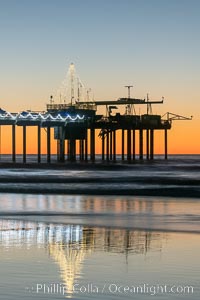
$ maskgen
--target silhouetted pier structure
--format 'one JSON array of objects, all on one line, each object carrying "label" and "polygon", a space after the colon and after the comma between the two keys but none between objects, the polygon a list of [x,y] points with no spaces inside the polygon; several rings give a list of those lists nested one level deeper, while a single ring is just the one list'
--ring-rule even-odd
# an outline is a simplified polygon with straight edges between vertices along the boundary
[{"label": "silhouetted pier structure", "polygon": [[[0,126],[10,125],[12,129],[12,161],[16,162],[16,126],[21,126],[23,129],[23,154],[23,162],[26,163],[27,150],[27,127],[32,126],[37,127],[37,162],[41,163],[41,130],[46,129],[47,162],[51,163],[51,140],[52,136],[51,131],[54,130],[54,137],[57,141],[57,157],[59,162],[80,160],[81,161],[95,161],[97,139],[99,139],[101,146],[101,161],[116,161],[117,153],[117,144],[120,144],[121,151],[121,160],[130,162],[136,160],[136,144],[139,150],[139,160],[145,159],[150,160],[154,159],[154,132],[161,129],[164,133],[164,142],[160,141],[163,145],[165,159],[167,159],[168,153],[168,149],[167,134],[169,129],[171,129],[171,122],[170,118],[163,120],[160,115],[148,114],[152,104],[162,104],[164,100],[158,101],[153,101],[130,98],[120,98],[119,100],[113,101],[105,101],[79,102],[75,104],[56,104],[52,103],[48,104],[46,112],[37,112],[25,111],[18,114],[6,112],[0,109]],[[131,114],[133,107],[138,104],[147,106],[147,113],[142,115]],[[115,113],[115,115],[111,112],[120,105],[126,107],[126,114]],[[102,106],[106,107],[107,114],[103,115],[97,114],[97,106]],[[117,131],[121,131],[120,140],[116,136]],[[136,132],[138,132],[138,140],[136,140]],[[146,143],[144,146],[144,139]]]},{"label": "silhouetted pier structure", "polygon": [[[95,161],[97,152],[97,140],[100,139],[101,149],[101,161],[114,162],[117,160],[117,153],[121,155],[121,160],[131,162],[136,160],[138,154],[141,161],[144,159],[150,160],[154,160],[154,149],[155,131],[164,131],[164,140],[158,142],[163,144],[164,154],[164,158],[167,159],[168,153],[168,141],[167,136],[172,124],[172,120],[188,120],[192,119],[167,112],[164,116],[152,114],[152,105],[163,103],[163,97],[161,101],[149,101],[148,94],[146,99],[136,99],[130,97],[130,90],[133,86],[131,85],[125,86],[128,90],[128,97],[116,100],[98,101],[91,101],[90,95],[91,89],[87,90],[76,73],[75,68],[73,63],[71,63],[66,77],[61,86],[55,95],[50,97],[50,102],[47,106],[45,112],[24,111],[19,113],[11,113],[4,110],[0,109],[0,128],[5,126],[10,125],[12,129],[12,161],[16,163],[16,127],[22,127],[22,152],[23,162],[26,163],[27,157],[27,127],[37,127],[37,162],[41,162],[42,129],[46,131],[46,149],[47,163],[51,163],[52,135],[52,130],[54,133],[54,138],[57,142],[57,159],[59,162],[80,160],[81,161]],[[146,114],[136,114],[135,105],[141,105],[146,107]],[[98,114],[97,107],[102,107],[106,108],[106,115]],[[119,106],[122,108],[119,112],[113,113]],[[125,108],[124,114],[120,113]],[[1,147],[1,136],[0,138],[0,149]]]},{"label": "silhouetted pier structure", "polygon": [[[175,114],[167,113],[163,116],[153,114],[152,109],[152,105],[163,103],[163,98],[159,101],[149,101],[148,94],[146,99],[136,99],[130,97],[130,90],[133,86],[131,85],[125,86],[128,90],[128,97],[116,100],[100,101],[91,101],[90,93],[91,89],[86,90],[84,85],[76,73],[74,64],[71,63],[66,77],[57,91],[54,96],[50,96],[50,102],[47,106],[45,112],[24,111],[20,113],[11,113],[4,110],[0,109],[0,128],[9,124],[12,129],[12,161],[16,163],[16,146],[17,142],[16,127],[22,127],[22,152],[23,162],[26,163],[27,157],[27,127],[37,127],[37,162],[41,163],[41,145],[43,141],[41,131],[42,129],[46,131],[46,147],[47,163],[51,163],[52,130],[54,133],[54,138],[57,142],[57,159],[59,162],[80,160],[81,161],[95,161],[97,152],[97,139],[101,146],[101,161],[114,162],[117,160],[117,155],[121,154],[121,160],[130,162],[135,161],[138,156],[141,161],[144,159],[150,160],[154,160],[154,153],[155,131],[163,131],[164,140],[159,142],[163,144],[164,158],[167,159],[168,155],[168,132],[171,128],[172,120],[188,120],[192,119]],[[136,114],[135,106],[139,105],[145,106],[146,114]],[[97,107],[102,107],[106,108],[106,115],[98,114]],[[119,105],[122,109],[114,114],[113,110],[117,110]],[[125,108],[124,115],[120,112]],[[0,138],[0,149],[1,147],[1,136]],[[117,135],[118,132],[122,133]]]}]

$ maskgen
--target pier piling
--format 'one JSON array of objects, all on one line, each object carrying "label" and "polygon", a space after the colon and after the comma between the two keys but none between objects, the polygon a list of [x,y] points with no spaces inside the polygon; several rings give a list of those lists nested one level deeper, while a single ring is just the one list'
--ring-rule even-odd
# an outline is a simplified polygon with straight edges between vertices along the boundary
[{"label": "pier piling", "polygon": [[37,141],[38,148],[38,152],[37,150],[38,154],[37,152],[38,159],[38,163],[42,162],[41,161],[41,129],[40,125],[37,126],[38,132],[37,136],[38,142]]},{"label": "pier piling", "polygon": [[88,131],[86,131],[85,144],[85,150],[84,148],[85,154],[85,161],[89,160],[88,159]]},{"label": "pier piling", "polygon": [[110,137],[110,159],[112,162],[113,154],[113,140],[112,131],[111,129],[109,133]]},{"label": "pier piling", "polygon": [[147,129],[146,132],[146,159],[149,160],[149,129]]},{"label": "pier piling", "polygon": [[131,161],[131,131],[129,128],[127,131],[127,160],[130,161]]},{"label": "pier piling", "polygon": [[23,129],[23,163],[26,163],[26,127],[24,124]]},{"label": "pier piling", "polygon": [[116,130],[113,130],[113,160],[116,161]]},{"label": "pier piling", "polygon": [[51,161],[51,127],[48,126],[47,129],[47,163],[50,163]]},{"label": "pier piling", "polygon": [[109,133],[107,129],[106,138],[106,160],[109,161]]},{"label": "pier piling", "polygon": [[143,129],[140,129],[139,132],[139,159],[142,160],[143,160]]},{"label": "pier piling", "polygon": [[167,128],[166,130],[165,128],[164,133],[165,138],[164,138],[165,140],[164,145],[165,143],[164,147],[165,145],[165,158],[167,161],[168,155],[168,145],[167,132]]},{"label": "pier piling", "polygon": [[152,128],[150,131],[150,159],[153,160],[154,158],[154,131]]},{"label": "pier piling", "polygon": [[91,161],[93,161],[94,163],[95,159],[95,130],[96,129],[92,128],[90,130],[90,157]]},{"label": "pier piling", "polygon": [[15,125],[12,125],[12,161],[15,162],[16,162],[16,129]]},{"label": "pier piling", "polygon": [[133,128],[132,135],[132,153],[133,151],[132,156],[133,160],[135,160],[135,131]]},{"label": "pier piling", "polygon": [[102,134],[102,138],[101,136],[102,140],[101,143],[102,141],[102,161],[106,160],[105,159],[105,134],[103,130]]},{"label": "pier piling", "polygon": [[60,127],[60,161],[63,162],[65,161],[65,132],[64,127]]},{"label": "pier piling", "polygon": [[122,153],[121,152],[122,158],[122,162],[124,159],[124,129],[122,129],[121,134],[121,139],[122,137],[121,141]]}]

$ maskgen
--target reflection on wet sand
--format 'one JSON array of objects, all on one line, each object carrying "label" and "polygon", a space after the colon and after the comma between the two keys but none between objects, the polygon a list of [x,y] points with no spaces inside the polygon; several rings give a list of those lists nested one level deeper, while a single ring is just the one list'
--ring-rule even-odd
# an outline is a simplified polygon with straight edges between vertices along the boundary
[{"label": "reflection on wet sand", "polygon": [[78,224],[84,226],[123,228],[146,230],[146,231],[155,230],[181,232],[200,233],[200,209],[199,200],[191,199],[186,199],[179,201],[173,198],[164,198],[126,197],[110,196],[106,197],[94,196],[80,196],[61,195],[57,196],[47,195],[16,195],[6,194],[0,196],[0,214],[1,218],[22,219],[26,221],[41,222],[47,222],[67,224]]},{"label": "reflection on wet sand", "polygon": [[72,295],[73,291],[73,285],[78,282],[82,275],[81,273],[85,258],[94,252],[106,252],[123,253],[125,256],[127,264],[129,263],[128,254],[141,254],[145,255],[148,251],[161,251],[163,240],[167,240],[167,233],[150,232],[120,229],[100,228],[93,228],[76,225],[59,225],[34,222],[29,222],[13,220],[0,220],[0,247],[25,247],[29,248],[36,245],[40,248],[46,248],[48,253],[58,265],[60,270],[60,276],[67,289],[68,296]]},{"label": "reflection on wet sand", "polygon": [[[43,212],[48,211],[68,213],[72,212],[75,213],[86,213],[90,212],[97,213],[132,213],[153,212],[164,213],[171,212],[174,208],[174,203],[173,199],[165,201],[161,199],[150,198],[148,199],[144,197],[130,197],[126,196],[124,197],[110,196],[106,197],[96,196],[76,196],[56,195],[56,197],[53,195],[33,195],[21,194],[23,195],[2,194],[0,197],[0,212],[13,211],[24,211],[22,212],[31,211],[38,211]],[[177,200],[175,205],[178,205]]]}]

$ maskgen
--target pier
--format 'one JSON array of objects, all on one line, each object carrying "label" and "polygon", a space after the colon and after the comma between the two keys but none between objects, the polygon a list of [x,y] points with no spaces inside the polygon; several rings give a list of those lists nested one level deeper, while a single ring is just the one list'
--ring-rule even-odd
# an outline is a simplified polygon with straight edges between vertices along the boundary
[{"label": "pier", "polygon": [[[11,113],[0,108],[0,128],[2,132],[4,127],[10,125],[12,138],[12,144],[11,148],[12,162],[16,163],[16,144],[18,144],[16,133],[16,127],[22,127],[22,159],[23,163],[27,163],[27,128],[31,126],[36,128],[37,132],[37,162],[41,164],[41,131],[45,129],[46,135],[46,162],[51,163],[52,135],[57,144],[57,158],[58,162],[72,161],[88,161],[95,162],[97,155],[97,143],[101,150],[100,156],[102,161],[115,162],[120,157],[120,161],[133,162],[137,159],[141,160],[154,160],[155,131],[163,131],[163,139],[158,142],[163,144],[163,150],[164,158],[168,159],[168,132],[171,128],[173,120],[188,120],[192,119],[175,114],[167,113],[164,116],[153,114],[152,106],[156,105],[160,105],[164,103],[164,98],[158,101],[150,101],[148,95],[146,99],[141,99],[131,98],[130,93],[131,85],[125,87],[129,89],[127,98],[120,98],[116,100],[111,100],[95,101],[90,99],[88,90],[83,98],[83,85],[80,80],[76,78],[74,65],[71,63],[68,74],[68,80],[64,80],[70,85],[67,96],[60,93],[67,88],[62,87],[58,92],[61,103],[56,102],[53,96],[50,97],[50,101],[43,112],[37,112],[28,110],[18,113]],[[141,105],[145,108],[146,114],[137,114],[135,109],[137,105]],[[104,108],[106,114],[98,114],[98,107]],[[79,82],[77,88],[75,88],[75,82]],[[0,138],[0,149],[2,142]],[[4,145],[7,142],[3,141]]]},{"label": "pier", "polygon": [[[16,163],[16,126],[20,126],[23,128],[22,133],[22,151],[23,163],[27,162],[27,127],[34,126],[37,128],[37,162],[41,163],[41,130],[46,130],[46,150],[47,148],[46,158],[47,163],[51,163],[51,131],[53,130],[54,134],[54,138],[57,142],[57,158],[59,162],[80,160],[81,161],[95,161],[96,157],[96,144],[101,143],[101,161],[116,161],[117,154],[116,149],[120,144],[121,152],[121,160],[130,162],[136,160],[136,146],[138,142],[139,154],[139,160],[145,159],[150,160],[154,160],[154,132],[162,129],[164,138],[163,143],[164,156],[166,160],[168,153],[167,136],[172,124],[169,120],[164,120],[158,115],[153,115],[145,114],[140,116],[128,114],[123,115],[119,113],[112,114],[112,108],[121,105],[125,106],[138,104],[147,105],[151,105],[155,103],[163,103],[163,100],[158,102],[147,102],[143,100],[126,98],[113,101],[102,101],[90,103],[82,102],[75,105],[53,104],[48,104],[46,112],[42,113],[37,112],[25,111],[18,114],[8,112],[0,110],[0,125],[2,131],[4,126],[10,125],[12,137],[12,161]],[[102,105],[106,106],[109,113],[107,116],[97,114],[96,112],[98,105]],[[121,132],[121,136],[120,140],[116,138],[116,132]],[[136,132],[140,140],[136,141]],[[144,135],[146,142],[144,146]]]},{"label": "pier", "polygon": [[[90,161],[95,162],[96,156],[96,144],[101,143],[101,161],[114,162],[117,160],[117,144],[120,149],[121,161],[134,162],[137,158],[140,160],[154,160],[155,131],[163,131],[163,141],[159,141],[163,146],[163,151],[164,159],[168,159],[168,132],[171,128],[172,124],[172,120],[190,120],[190,118],[168,113],[164,115],[164,118],[159,115],[156,115],[147,113],[142,115],[113,113],[113,110],[119,106],[124,106],[126,109],[131,110],[131,106],[140,104],[148,107],[155,104],[163,104],[163,99],[160,101],[148,101],[131,98],[123,98],[115,101],[80,102],[74,105],[68,104],[47,104],[46,112],[40,112],[24,111],[20,113],[11,113],[1,109],[0,112],[0,124],[1,130],[7,125],[11,126],[12,144],[11,150],[12,158],[12,163],[16,162],[16,145],[17,141],[16,134],[16,126],[22,127],[22,155],[23,163],[27,162],[27,127],[37,127],[37,162],[41,163],[41,130],[46,130],[46,162],[51,163],[51,158],[52,130],[57,144],[57,160],[60,162],[71,161]],[[96,114],[98,106],[106,106],[107,115]],[[139,150],[136,157],[136,147]],[[120,133],[117,139],[117,132],[121,132]]]}]

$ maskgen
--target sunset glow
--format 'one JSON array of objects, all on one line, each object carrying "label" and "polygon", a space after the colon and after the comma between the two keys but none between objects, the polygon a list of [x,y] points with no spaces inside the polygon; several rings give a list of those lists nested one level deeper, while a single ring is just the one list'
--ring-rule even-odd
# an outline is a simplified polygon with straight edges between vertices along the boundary
[{"label": "sunset glow", "polygon": [[[174,121],[168,135],[169,143],[168,148],[169,154],[198,154],[200,150],[199,134],[200,122],[199,113],[200,109],[199,92],[200,64],[199,56],[200,44],[198,37],[200,24],[199,16],[200,2],[195,0],[189,1],[160,1],[156,0],[148,1],[94,1],[88,0],[75,2],[60,0],[59,5],[54,1],[50,0],[46,6],[46,1],[0,1],[1,73],[0,105],[2,109],[15,113],[25,110],[45,111],[50,95],[55,94],[61,84],[71,62],[73,61],[79,74],[88,90],[91,90],[90,97],[96,100],[116,100],[121,97],[127,97],[127,92],[123,86],[132,84],[131,97],[144,99],[148,93],[151,100],[159,100],[164,96],[164,105],[153,105],[153,113],[163,115],[167,111],[186,116],[193,116],[193,121]],[[7,126],[1,126],[1,153],[11,153],[11,128]],[[37,153],[37,129],[30,127],[27,131],[27,153]],[[155,147],[155,154],[163,154],[163,132],[156,132]],[[17,141],[16,153],[22,153],[22,128],[17,128]],[[46,132],[42,129],[42,153],[46,153]],[[136,106],[136,114],[145,114],[146,107]],[[53,129],[51,152],[56,154],[56,142],[53,138]],[[101,152],[101,144],[97,141],[96,146],[97,153]],[[121,153],[120,146],[117,142],[117,154]],[[118,142],[121,137],[120,130],[117,135]],[[120,111],[124,113],[124,108]]]}]

